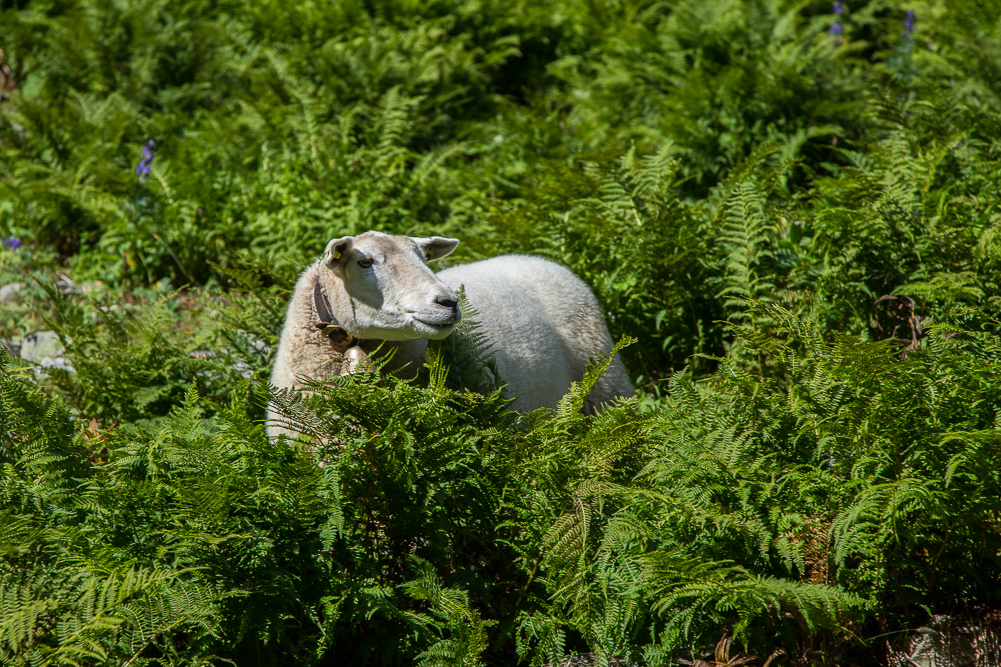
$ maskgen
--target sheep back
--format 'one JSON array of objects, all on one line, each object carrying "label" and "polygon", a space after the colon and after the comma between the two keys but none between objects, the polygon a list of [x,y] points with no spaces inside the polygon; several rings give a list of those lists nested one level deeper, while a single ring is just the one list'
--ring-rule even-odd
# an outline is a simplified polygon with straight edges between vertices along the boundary
[{"label": "sheep back", "polygon": [[[568,269],[543,258],[519,255],[507,255],[444,270],[437,275],[444,283],[457,290],[463,287],[468,302],[477,311],[481,332],[496,360],[498,372],[513,398],[512,409],[528,411],[541,407],[555,408],[572,383],[582,379],[589,360],[597,355],[611,353],[613,345],[598,304],[590,289]],[[591,412],[620,397],[632,395],[634,389],[617,354],[611,365],[592,390],[585,407]]]}]

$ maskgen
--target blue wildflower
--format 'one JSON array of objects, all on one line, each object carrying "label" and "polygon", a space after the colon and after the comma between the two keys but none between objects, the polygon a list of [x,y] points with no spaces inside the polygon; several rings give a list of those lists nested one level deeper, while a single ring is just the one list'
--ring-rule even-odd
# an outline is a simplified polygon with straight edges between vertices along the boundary
[{"label": "blue wildflower", "polygon": [[904,21],[904,26],[907,33],[912,34],[915,29],[916,18],[914,10],[909,10]]},{"label": "blue wildflower", "polygon": [[3,245],[12,251],[18,248],[23,245],[22,241],[18,238],[14,236],[3,239]]},{"label": "blue wildflower", "polygon": [[142,158],[140,162],[137,166],[135,172],[140,178],[140,183],[145,183],[150,171],[153,157],[153,150],[156,142],[150,138],[146,143],[142,151]]},{"label": "blue wildflower", "polygon": [[840,20],[840,16],[844,13],[844,4],[840,0],[836,0],[833,4],[833,11],[836,16],[834,23],[831,26],[829,30],[829,35],[840,38],[844,31],[844,27]]}]

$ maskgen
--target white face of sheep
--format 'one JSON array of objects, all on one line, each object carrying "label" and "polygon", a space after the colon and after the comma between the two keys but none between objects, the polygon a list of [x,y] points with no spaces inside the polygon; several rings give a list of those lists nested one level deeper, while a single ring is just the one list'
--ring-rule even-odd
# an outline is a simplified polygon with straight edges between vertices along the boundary
[{"label": "white face of sheep", "polygon": [[329,271],[335,285],[339,281],[348,299],[338,299],[337,314],[343,324],[356,338],[399,341],[421,338],[440,339],[449,335],[462,317],[455,292],[439,280],[428,266],[426,262],[448,256],[458,244],[458,240],[439,237],[418,238],[388,235],[377,232],[368,232],[362,235],[331,240],[327,246],[321,268]]}]

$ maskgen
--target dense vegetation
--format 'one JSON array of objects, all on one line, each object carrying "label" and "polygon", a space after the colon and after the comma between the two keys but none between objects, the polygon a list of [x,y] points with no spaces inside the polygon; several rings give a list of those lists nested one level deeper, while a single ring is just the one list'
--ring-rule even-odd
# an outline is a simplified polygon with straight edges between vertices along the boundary
[{"label": "dense vegetation", "polygon": [[[576,651],[656,666],[703,658],[718,664],[886,664],[934,613],[975,620],[1001,606],[1001,2],[965,0],[842,3],[765,0],[344,1],[8,0],[0,6],[0,286],[21,283],[0,302],[0,339],[55,329],[68,362],[43,367],[0,353],[0,663],[18,665],[539,665]],[[438,348],[419,383],[361,372],[304,399],[268,388],[269,365],[294,277],[330,238],[369,230],[459,237],[458,263],[509,251],[543,255],[569,266],[595,289],[639,393],[594,419],[577,410],[603,360],[553,414],[511,415],[500,392],[460,391],[455,343]],[[316,446],[263,436],[263,405],[278,401]]]}]

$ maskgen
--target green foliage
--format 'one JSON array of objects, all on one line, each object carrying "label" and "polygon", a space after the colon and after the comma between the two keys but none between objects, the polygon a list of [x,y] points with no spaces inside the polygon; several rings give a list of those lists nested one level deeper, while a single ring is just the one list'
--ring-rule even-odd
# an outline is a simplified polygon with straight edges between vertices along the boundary
[{"label": "green foliage", "polygon": [[[19,282],[0,302],[0,338],[13,349],[25,334],[54,329],[69,363],[46,368],[0,353],[0,662],[19,665],[556,664],[566,653],[590,651],[601,666],[622,659],[657,666],[697,660],[722,637],[763,663],[784,653],[793,664],[885,664],[905,633],[937,614],[1001,609],[998,339],[1001,317],[1001,7],[972,0],[844,5],[764,0],[486,2],[465,0],[284,3],[33,0],[0,6],[0,288]],[[630,371],[640,394],[592,418],[579,409],[608,359],[598,359],[555,411],[511,415],[500,378],[477,333],[472,307],[456,335],[430,345],[426,370],[413,382],[366,371],[300,392],[274,391],[266,383],[294,279],[330,238],[369,230],[461,238],[455,263],[511,251],[545,256],[569,267],[595,290]],[[261,421],[270,402],[300,438],[267,440]],[[141,148],[156,140],[149,177],[135,173]]]},{"label": "green foliage", "polygon": [[712,326],[713,295],[699,292],[697,285],[707,277],[700,261],[708,251],[706,240],[700,236],[699,221],[679,199],[676,175],[678,164],[670,147],[640,160],[632,151],[610,165],[584,163],[582,169],[566,174],[553,174],[553,182],[544,184],[537,207],[514,213],[498,213],[495,226],[507,236],[498,243],[504,249],[526,248],[565,264],[592,286],[606,310],[613,336],[635,335],[640,344],[627,352],[630,367],[650,378],[664,375],[685,363],[685,357],[705,345],[704,328]]},{"label": "green foliage", "polygon": [[565,57],[553,64],[554,72],[569,83],[565,98],[570,107],[569,122],[599,136],[601,141],[631,142],[655,146],[671,142],[686,159],[679,166],[688,191],[703,194],[764,141],[796,145],[794,150],[807,152],[812,160],[825,159],[830,138],[857,129],[859,94],[864,88],[864,79],[856,68],[844,67],[834,41],[825,34],[831,19],[814,3],[710,1],[696,3],[636,3],[629,11],[614,18],[612,26],[583,54]]}]

